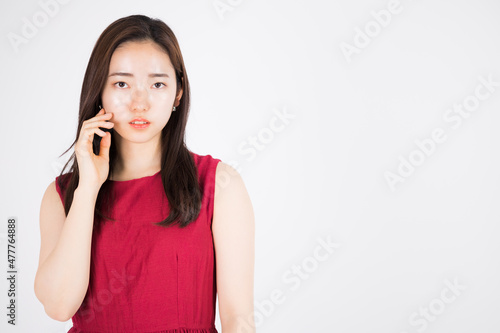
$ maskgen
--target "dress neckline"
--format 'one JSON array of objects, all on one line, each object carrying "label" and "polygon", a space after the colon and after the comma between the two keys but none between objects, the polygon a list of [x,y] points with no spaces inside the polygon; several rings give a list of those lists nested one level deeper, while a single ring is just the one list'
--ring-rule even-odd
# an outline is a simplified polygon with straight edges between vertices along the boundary
[{"label": "dress neckline", "polygon": [[161,170],[159,172],[158,170],[155,174],[148,176],[146,176],[138,178],[127,180],[114,180],[108,179],[109,182],[116,183],[125,183],[137,181],[144,180],[154,177],[160,174]]}]

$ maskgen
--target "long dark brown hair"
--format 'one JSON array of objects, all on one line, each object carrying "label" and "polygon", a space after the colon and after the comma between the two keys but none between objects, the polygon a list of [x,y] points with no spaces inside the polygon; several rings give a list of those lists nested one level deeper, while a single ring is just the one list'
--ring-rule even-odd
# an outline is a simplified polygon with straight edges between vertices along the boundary
[{"label": "long dark brown hair", "polygon": [[[121,44],[128,41],[138,41],[151,40],[160,46],[166,51],[175,70],[177,86],[177,93],[183,88],[183,94],[179,104],[171,115],[161,134],[161,178],[170,209],[169,215],[162,221],[153,223],[165,227],[176,224],[183,228],[196,219],[200,212],[201,206],[201,193],[198,181],[197,170],[192,156],[185,143],[185,129],[188,117],[190,102],[190,87],[180,48],[173,32],[163,21],[142,15],[131,15],[117,20],[108,26],[102,33],[98,39],[91,54],[84,78],[80,98],[78,126],[75,141],[60,157],[73,147],[77,141],[84,121],[93,117],[98,113],[101,102],[101,95],[107,79],[111,57],[116,48]],[[65,190],[64,201],[64,208],[67,215],[71,206],[75,190],[79,182],[79,172],[75,152],[64,166],[58,179],[60,188]],[[94,224],[97,219],[97,215],[104,219],[115,220],[105,215],[101,208],[110,206],[114,203],[111,195],[109,178],[113,171],[118,156],[113,132],[111,128],[112,139],[109,154],[109,170],[108,177],[99,190],[94,213]],[[99,155],[101,136],[94,134],[93,152]],[[72,162],[70,170],[71,175],[65,188],[66,181],[61,180],[67,165]]]}]

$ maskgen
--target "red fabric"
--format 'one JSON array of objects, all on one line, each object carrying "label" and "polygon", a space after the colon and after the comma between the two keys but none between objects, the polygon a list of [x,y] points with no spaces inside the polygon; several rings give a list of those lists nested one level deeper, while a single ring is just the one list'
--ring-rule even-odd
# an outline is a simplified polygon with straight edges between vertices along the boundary
[{"label": "red fabric", "polygon": [[[82,305],[72,318],[73,326],[67,333],[125,332],[174,333],[217,333],[214,323],[215,319],[216,294],[215,255],[211,227],[213,212],[213,197],[215,186],[215,169],[220,160],[207,155],[203,156],[192,153],[196,165],[203,197],[200,216],[183,230],[178,225],[165,228],[150,223],[160,221],[168,215],[169,207],[159,172],[154,175],[126,181],[111,181],[115,200],[111,215],[117,222],[106,220],[102,227],[93,229],[89,286]],[[56,180],[56,187],[62,199],[63,192]],[[69,174],[64,174],[62,181],[67,182]]]}]

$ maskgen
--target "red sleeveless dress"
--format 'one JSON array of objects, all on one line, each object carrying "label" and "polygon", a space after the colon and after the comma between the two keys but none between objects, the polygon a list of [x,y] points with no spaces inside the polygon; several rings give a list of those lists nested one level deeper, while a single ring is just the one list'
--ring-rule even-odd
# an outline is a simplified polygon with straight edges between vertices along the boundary
[{"label": "red sleeveless dress", "polygon": [[[191,152],[197,167],[202,197],[201,212],[197,219],[183,229],[176,225],[166,228],[150,223],[164,220],[170,211],[159,171],[155,175],[124,181],[111,181],[111,190],[116,198],[110,214],[116,221],[107,220],[98,228],[93,228],[89,286],[81,306],[72,318],[73,326],[67,333],[102,333],[107,332],[126,333],[218,333],[215,327],[216,285],[215,264],[215,253],[211,229],[216,167],[220,160],[208,155],[198,155]],[[56,180],[56,186],[62,200],[64,194]],[[68,173],[62,176],[63,185],[68,179]]]}]

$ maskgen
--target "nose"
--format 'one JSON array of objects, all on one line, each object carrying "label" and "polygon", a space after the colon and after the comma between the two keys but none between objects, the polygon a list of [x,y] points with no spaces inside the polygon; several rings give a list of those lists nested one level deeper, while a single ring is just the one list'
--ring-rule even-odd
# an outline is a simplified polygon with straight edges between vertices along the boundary
[{"label": "nose", "polygon": [[141,89],[137,89],[133,91],[133,93],[131,107],[132,110],[137,112],[146,111],[149,109],[148,98],[147,94]]}]

